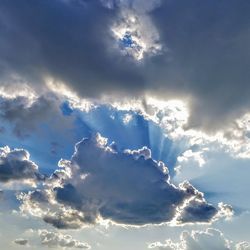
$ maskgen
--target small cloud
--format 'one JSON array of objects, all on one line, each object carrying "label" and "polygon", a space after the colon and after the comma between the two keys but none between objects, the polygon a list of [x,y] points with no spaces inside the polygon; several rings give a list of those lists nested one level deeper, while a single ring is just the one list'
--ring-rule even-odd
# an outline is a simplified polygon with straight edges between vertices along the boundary
[{"label": "small cloud", "polygon": [[7,183],[7,182],[16,181],[20,181],[28,183],[34,186],[38,180],[44,180],[44,176],[40,174],[38,170],[38,166],[33,162],[30,159],[30,157],[29,152],[23,149],[14,149],[12,150],[7,146],[0,148],[0,182]]},{"label": "small cloud", "polygon": [[130,123],[133,118],[133,115],[131,114],[125,114],[123,118],[123,123],[126,125]]},{"label": "small cloud", "polygon": [[91,246],[88,244],[84,242],[79,241],[75,239],[70,235],[63,234],[55,232],[51,232],[46,230],[39,230],[39,234],[41,242],[42,245],[47,246],[51,248],[55,247],[70,248],[87,249],[91,249]]},{"label": "small cloud", "polygon": [[28,240],[26,239],[25,239],[19,238],[21,239],[17,239],[13,242],[15,243],[22,246],[26,246],[28,244]]}]

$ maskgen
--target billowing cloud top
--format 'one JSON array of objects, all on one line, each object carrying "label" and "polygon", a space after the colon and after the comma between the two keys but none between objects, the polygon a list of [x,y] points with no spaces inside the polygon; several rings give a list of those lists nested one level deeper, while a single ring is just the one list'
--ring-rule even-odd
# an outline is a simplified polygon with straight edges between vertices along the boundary
[{"label": "billowing cloud top", "polygon": [[36,181],[44,179],[43,175],[40,174],[38,170],[38,166],[33,162],[29,159],[30,157],[29,153],[26,150],[22,149],[17,149],[11,150],[7,145],[6,147],[0,148],[0,182],[6,183],[8,182],[22,180],[20,181],[29,182],[35,185]]},{"label": "billowing cloud top", "polygon": [[122,152],[117,151],[114,142],[109,146],[106,139],[98,134],[89,139],[85,139],[76,144],[75,151],[71,161],[61,160],[59,165],[61,169],[56,170],[47,183],[44,190],[38,190],[23,194],[19,197],[23,203],[21,208],[23,212],[27,212],[36,216],[42,217],[44,221],[53,225],[58,228],[77,228],[87,224],[102,223],[103,220],[108,220],[114,223],[129,225],[133,225],[158,224],[166,222],[170,222],[177,224],[201,222],[208,223],[223,215],[222,210],[225,210],[226,205],[222,206],[218,209],[205,201],[203,194],[194,188],[190,183],[186,182],[182,183],[177,187],[170,183],[167,167],[161,162],[154,161],[151,157],[151,151],[145,147],[137,151],[126,150]]}]

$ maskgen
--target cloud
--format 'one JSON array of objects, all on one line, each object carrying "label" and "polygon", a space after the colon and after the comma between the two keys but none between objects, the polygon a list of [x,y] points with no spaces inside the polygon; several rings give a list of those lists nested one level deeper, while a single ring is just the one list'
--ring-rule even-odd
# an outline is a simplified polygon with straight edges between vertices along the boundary
[{"label": "cloud", "polygon": [[[65,83],[82,96],[100,96],[103,92],[122,89],[125,90],[128,85],[133,86],[133,83],[138,82],[140,86],[133,88],[138,90],[142,84],[142,79],[131,64],[131,60],[121,59],[119,50],[112,50],[114,38],[110,31],[114,21],[114,18],[119,14],[117,9],[111,10],[103,6],[99,0],[95,0],[86,2],[81,0],[73,1],[65,1],[58,0],[54,1],[40,1],[36,4],[26,2],[20,4],[18,1],[11,3],[7,1],[1,3],[1,15],[0,19],[3,20],[1,30],[5,35],[2,41],[3,46],[0,52],[2,56],[1,65],[3,65],[3,83],[8,81],[13,75],[19,75],[35,88],[42,88],[49,78],[56,82],[61,82]],[[23,42],[17,43],[11,38],[14,33],[18,35]],[[31,14],[34,21],[31,25],[27,16]],[[50,11],[55,8],[58,12]],[[29,11],[32,6],[32,12]],[[15,52],[12,50],[16,48]]]},{"label": "cloud", "polygon": [[0,117],[1,121],[8,125],[16,136],[23,139],[31,134],[34,130],[38,130],[43,123],[50,122],[53,126],[58,128],[63,126],[60,124],[66,124],[70,122],[69,117],[66,121],[63,116],[60,109],[60,98],[59,98],[51,93],[45,93],[41,95],[28,95],[16,94],[9,96],[8,94],[10,90],[5,89],[2,91],[0,91]]},{"label": "cloud", "polygon": [[[19,86],[27,83],[39,90],[45,87],[49,78],[51,83],[63,83],[82,97],[99,97],[105,95],[114,96],[122,94],[127,97],[142,96],[146,93],[153,94],[160,98],[182,98],[188,101],[191,108],[191,114],[188,126],[209,129],[215,129],[223,126],[237,116],[245,112],[249,107],[249,51],[250,36],[248,27],[250,22],[249,13],[250,5],[248,1],[236,2],[232,0],[214,1],[201,4],[198,0],[184,1],[151,1],[147,3],[138,0],[130,1],[91,1],[77,0],[65,1],[61,0],[51,1],[25,2],[3,0],[0,5],[1,37],[0,61],[1,69],[1,84],[7,85],[19,82]],[[143,53],[143,61],[139,63],[131,58],[131,54],[141,58]],[[136,25],[132,25],[134,19]]]},{"label": "cloud", "polygon": [[85,249],[91,249],[91,247],[89,244],[73,239],[71,235],[67,235],[55,232],[51,232],[46,230],[41,230],[40,229],[39,234],[41,240],[41,244],[45,246],[52,247],[70,248]]},{"label": "cloud", "polygon": [[4,196],[4,194],[3,190],[0,190],[0,201],[3,200]]},{"label": "cloud", "polygon": [[75,145],[75,152],[70,161],[62,160],[59,164],[60,168],[58,168],[47,182],[44,189],[22,194],[19,198],[22,202],[21,208],[22,212],[41,217],[46,222],[58,228],[77,228],[89,224],[102,223],[103,219],[119,224],[134,225],[139,226],[147,224],[158,224],[166,222],[173,222],[178,224],[202,222],[207,223],[211,222],[220,215],[220,210],[207,203],[202,194],[188,182],[181,183],[178,187],[171,184],[167,168],[162,162],[158,162],[152,159],[150,150],[145,147],[137,151],[126,150],[123,152],[117,151],[113,143],[109,146],[106,139],[98,134],[88,139],[84,139]]},{"label": "cloud", "polygon": [[126,2],[120,2],[118,5],[121,10],[120,13],[120,18],[117,19],[111,29],[115,38],[117,41],[117,48],[121,50],[122,54],[131,56],[136,60],[140,61],[144,59],[145,56],[151,56],[163,53],[163,45],[159,42],[159,35],[157,30],[149,17],[146,12],[151,9],[155,4],[153,0],[150,4],[143,4],[139,1],[134,1],[129,3],[125,1]]},{"label": "cloud", "polygon": [[28,240],[26,239],[25,239],[19,238],[21,239],[16,239],[14,242],[19,245],[24,246],[26,246],[28,244]]},{"label": "cloud", "polygon": [[38,170],[38,166],[33,162],[30,160],[30,156],[28,152],[26,150],[22,149],[14,149],[12,150],[7,146],[5,147],[0,148],[0,182],[4,183],[8,183],[14,181],[20,181],[34,185],[36,184],[36,182],[44,179],[44,176],[40,174]]},{"label": "cloud", "polygon": [[221,231],[214,229],[210,228],[205,231],[192,231],[192,233],[187,232],[183,232],[180,237],[180,242],[176,243],[169,239],[164,243],[157,242],[149,244],[147,248],[153,249],[157,249],[161,250],[165,249],[170,250],[211,250],[211,249],[216,250],[246,250],[250,249],[249,243],[245,242],[241,242],[236,244],[229,240],[225,238],[225,237]]},{"label": "cloud", "polygon": [[[161,6],[152,13],[152,17],[161,37],[160,43],[167,44],[173,59],[169,62],[164,62],[163,58],[156,63],[159,68],[152,64],[155,68],[158,74],[154,74],[158,80],[154,78],[159,84],[161,88],[168,87],[168,91],[183,92],[186,96],[190,94],[192,99],[191,110],[191,116],[188,124],[193,127],[214,128],[219,125],[223,127],[225,123],[231,122],[232,117],[238,116],[240,112],[246,112],[249,107],[247,95],[249,92],[248,84],[249,74],[246,69],[250,66],[248,43],[250,38],[248,27],[250,20],[247,14],[250,8],[250,4],[245,2],[237,3],[234,1],[215,1],[204,3],[194,0],[188,2],[183,1],[163,1]],[[233,15],[236,9],[241,15]],[[162,82],[164,74],[165,83]],[[165,73],[161,72],[164,67]]]},{"label": "cloud", "polygon": [[[198,221],[203,222],[209,222],[217,213],[217,212],[216,208],[211,205],[206,203],[206,202],[198,200],[193,200],[189,202],[189,203],[181,212],[179,216],[178,220],[184,223],[191,222],[191,223],[194,222]],[[203,212],[206,211],[205,213]]]},{"label": "cloud", "polygon": [[85,224],[89,223],[82,213],[75,209],[69,206],[64,205],[59,203],[55,200],[55,196],[53,190],[37,190],[33,191],[29,191],[26,195],[26,193],[20,193],[17,197],[22,203],[20,209],[23,214],[28,214],[35,217],[39,217],[43,219],[46,223],[50,224],[59,229],[76,229],[80,228]]}]

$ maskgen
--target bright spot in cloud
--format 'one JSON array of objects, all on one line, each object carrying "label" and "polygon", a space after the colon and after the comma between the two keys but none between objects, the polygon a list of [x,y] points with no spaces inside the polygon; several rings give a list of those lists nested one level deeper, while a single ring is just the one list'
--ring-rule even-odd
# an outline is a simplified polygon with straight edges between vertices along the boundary
[{"label": "bright spot in cloud", "polygon": [[130,122],[133,118],[132,114],[125,114],[123,119],[123,123],[127,125],[127,124],[131,123]]},{"label": "bright spot in cloud", "polygon": [[146,54],[150,55],[154,55],[158,54],[163,50],[162,46],[159,41],[159,35],[156,29],[152,23],[150,19],[146,14],[142,14],[138,15],[131,10],[125,10],[121,12],[121,18],[116,22],[112,28],[112,31],[116,40],[118,41],[118,46],[121,50],[123,54],[131,56],[136,60],[142,60]]}]

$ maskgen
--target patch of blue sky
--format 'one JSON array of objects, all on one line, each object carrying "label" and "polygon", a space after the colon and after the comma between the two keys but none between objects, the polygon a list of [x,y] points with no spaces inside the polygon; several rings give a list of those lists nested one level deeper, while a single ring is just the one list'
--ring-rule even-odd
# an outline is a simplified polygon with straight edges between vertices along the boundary
[{"label": "patch of blue sky", "polygon": [[63,115],[65,116],[69,116],[73,113],[73,109],[70,107],[69,102],[66,101],[62,103],[60,107],[61,110]]},{"label": "patch of blue sky", "polygon": [[[39,167],[40,171],[45,174],[49,174],[53,172],[57,167],[58,161],[62,158],[70,158],[74,150],[74,145],[77,140],[73,136],[72,131],[57,131],[51,127],[50,123],[39,124],[39,127],[32,131],[31,131],[29,136],[23,137],[21,138],[14,135],[11,128],[6,125],[5,128],[5,132],[1,134],[0,141],[0,146],[2,147],[7,145],[11,148],[23,148],[27,150],[30,154],[31,160],[35,162]],[[56,147],[55,151],[53,151],[53,147],[57,146]]]},{"label": "patch of blue sky", "polygon": [[[131,111],[120,111],[109,106],[105,105],[100,106],[88,112],[84,112],[79,110],[72,110],[67,102],[61,104],[61,111],[64,116],[69,119],[73,119],[71,127],[57,130],[49,121],[41,124],[35,130],[31,131],[30,136],[19,138],[13,135],[10,126],[6,126],[6,131],[0,135],[0,146],[8,145],[12,148],[23,148],[29,151],[31,158],[39,167],[42,173],[49,174],[53,172],[57,167],[57,163],[61,158],[66,159],[70,159],[74,151],[74,145],[84,138],[89,137],[94,133],[98,132],[109,140],[109,143],[115,142],[117,146],[118,150],[130,149],[132,150],[142,148],[144,145],[151,149],[152,155],[154,159],[163,161],[168,167],[172,178],[174,174],[174,167],[178,156],[182,151],[181,145],[179,145],[165,136],[161,128],[155,123],[144,118],[141,114]],[[127,114],[131,116],[130,122],[124,122],[124,118]]]},{"label": "patch of blue sky", "polygon": [[[79,119],[77,121],[78,128],[82,127],[84,132],[89,134],[99,132],[103,136],[108,138],[110,144],[113,140],[117,144],[118,150],[131,149],[138,149],[146,146],[151,149],[152,155],[154,159],[163,161],[168,167],[172,176],[174,173],[174,168],[178,155],[184,150],[179,145],[175,145],[174,142],[165,136],[161,128],[155,123],[146,119],[141,115],[135,112],[119,111],[108,106],[103,105],[89,112],[78,112]],[[124,115],[129,114],[133,117],[128,123],[124,123]],[[81,135],[85,134],[78,131]]]},{"label": "patch of blue sky", "polygon": [[132,38],[131,33],[130,35],[127,31],[121,40],[120,38],[120,44],[122,47],[129,48],[133,47],[135,44],[135,43]]},{"label": "patch of blue sky", "polygon": [[132,123],[125,124],[123,121],[124,115],[128,113],[124,111],[118,111],[111,108],[107,106],[101,106],[88,113],[78,113],[81,119],[80,121],[87,126],[92,129],[92,132],[99,132],[103,136],[108,138],[110,143],[113,141],[115,141],[119,149],[119,150],[130,149],[137,149],[149,145],[148,134],[147,136],[148,125],[145,121],[141,115],[134,114]]}]

